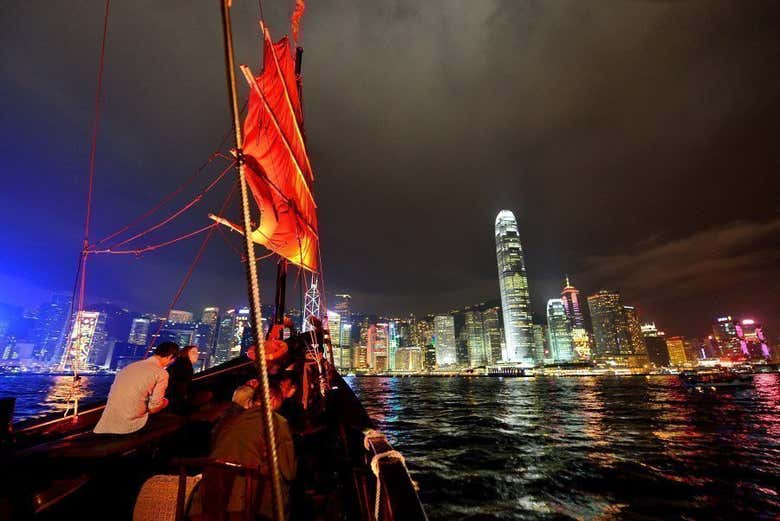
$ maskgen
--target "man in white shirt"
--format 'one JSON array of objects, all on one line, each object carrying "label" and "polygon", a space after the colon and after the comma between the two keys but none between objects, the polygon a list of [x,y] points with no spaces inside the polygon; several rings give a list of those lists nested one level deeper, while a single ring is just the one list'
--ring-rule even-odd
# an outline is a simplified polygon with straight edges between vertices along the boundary
[{"label": "man in white shirt", "polygon": [[128,434],[138,431],[146,425],[149,415],[163,410],[168,404],[165,394],[168,383],[168,373],[165,369],[176,357],[180,348],[175,342],[163,342],[155,348],[154,354],[150,357],[130,364],[116,374],[115,379],[111,387],[106,405],[101,417],[94,429],[95,434]]}]

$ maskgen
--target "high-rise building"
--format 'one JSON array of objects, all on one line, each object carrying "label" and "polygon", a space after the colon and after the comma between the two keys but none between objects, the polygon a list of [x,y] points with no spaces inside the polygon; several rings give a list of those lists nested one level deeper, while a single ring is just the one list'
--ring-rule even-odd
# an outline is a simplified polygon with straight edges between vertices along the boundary
[{"label": "high-rise building", "polygon": [[731,316],[725,315],[715,319],[712,326],[714,340],[718,350],[718,355],[727,358],[737,359],[742,357],[741,346],[737,334],[734,320]]},{"label": "high-rise building", "polygon": [[219,316],[220,307],[207,307],[203,309],[201,316],[201,322],[209,325],[215,328],[217,324]]},{"label": "high-rise building", "polygon": [[689,361],[686,352],[686,344],[687,342],[685,338],[680,336],[666,337],[666,343],[669,359],[669,365],[679,367],[686,365]]},{"label": "high-rise building", "polygon": [[392,371],[396,370],[396,355],[399,345],[398,323],[395,321],[388,321],[388,362],[389,370]]},{"label": "high-rise building", "polygon": [[495,231],[496,251],[506,345],[506,361],[528,364],[533,365],[532,351],[533,341],[531,307],[525,263],[516,221],[512,211],[502,210],[497,216],[495,223]]},{"label": "high-rise building", "polygon": [[573,353],[569,322],[562,299],[549,299],[547,305],[547,319],[549,346],[553,356],[554,361],[558,363],[565,363],[573,361]]},{"label": "high-rise building", "polygon": [[178,310],[170,310],[168,317],[168,322],[179,323],[189,323],[193,321],[193,313],[188,311]]},{"label": "high-rise building", "polygon": [[341,346],[341,318],[340,314],[334,311],[329,310],[326,312],[327,320],[327,326],[330,336],[331,343],[334,348]]},{"label": "high-rise building", "polygon": [[655,323],[647,323],[641,325],[641,331],[644,337],[645,344],[647,349],[649,362],[656,367],[668,367],[670,364],[670,359],[664,332],[657,329]]},{"label": "high-rise building", "polygon": [[132,320],[130,331],[127,342],[138,345],[146,345],[149,338],[150,319],[146,318],[136,318]]},{"label": "high-rise building", "polygon": [[237,325],[236,320],[237,314],[235,309],[228,309],[222,316],[219,322],[219,326],[215,344],[213,364],[219,364],[231,359],[235,346],[240,345],[237,341],[236,330]]},{"label": "high-rise building", "polygon": [[588,297],[588,303],[590,310],[595,341],[594,356],[597,360],[615,363],[632,367],[640,367],[647,363],[647,355],[636,310],[631,306],[623,306],[619,293],[602,290],[596,294]]},{"label": "high-rise building", "polygon": [[482,313],[482,320],[484,336],[483,343],[485,351],[486,363],[490,365],[496,364],[501,358],[501,346],[502,334],[500,326],[500,308],[496,306],[485,309]]},{"label": "high-rise building", "polygon": [[539,367],[544,365],[546,363],[551,363],[553,359],[549,346],[547,332],[547,326],[539,324],[533,324],[534,346],[533,357],[535,366]]},{"label": "high-rise building", "polygon": [[436,357],[436,365],[440,367],[448,366],[452,366],[457,363],[456,352],[456,341],[455,334],[454,317],[450,315],[438,315],[434,317],[434,342]]},{"label": "high-rise building", "polygon": [[423,366],[423,353],[421,348],[416,346],[412,346],[408,347],[402,347],[398,349],[396,355],[397,359],[395,364],[398,371],[403,371],[418,372],[422,370]]},{"label": "high-rise building", "polygon": [[71,328],[59,366],[60,370],[71,370],[75,368],[83,371],[90,364],[95,365],[93,351],[106,342],[105,325],[105,319],[101,313],[93,311],[78,311],[72,321]]},{"label": "high-rise building", "polygon": [[468,349],[468,357],[469,367],[477,367],[484,366],[488,363],[485,348],[485,333],[482,318],[482,313],[478,311],[465,311],[465,322],[464,326],[466,334],[466,338]]},{"label": "high-rise building", "polygon": [[629,353],[633,355],[646,355],[647,352],[639,318],[638,312],[634,306],[623,305],[624,314],[629,334],[630,345],[629,349]]},{"label": "high-rise building", "polygon": [[60,349],[65,338],[67,319],[70,312],[72,300],[70,295],[64,294],[54,294],[50,302],[39,305],[37,316],[38,320],[33,330],[33,341],[34,345],[33,358],[40,361],[48,361]]},{"label": "high-rise building", "polygon": [[583,329],[585,328],[583,316],[581,312],[579,301],[579,291],[571,284],[568,276],[566,276],[564,286],[561,292],[561,300],[565,309],[565,313],[571,329],[579,328]]},{"label": "high-rise building", "polygon": [[342,320],[349,320],[351,317],[351,301],[352,297],[348,294],[335,294],[335,301],[333,307],[334,311],[340,314]]},{"label": "high-rise building", "polygon": [[762,325],[753,319],[743,319],[735,324],[736,335],[740,343],[740,349],[744,357],[750,360],[758,361],[772,359],[772,354],[766,338],[764,334]]}]

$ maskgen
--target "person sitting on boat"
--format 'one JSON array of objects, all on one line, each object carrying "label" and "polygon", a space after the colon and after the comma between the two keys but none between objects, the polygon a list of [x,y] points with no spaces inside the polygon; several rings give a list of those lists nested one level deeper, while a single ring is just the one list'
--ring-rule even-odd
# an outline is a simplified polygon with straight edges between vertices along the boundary
[{"label": "person sitting on boat", "polygon": [[169,382],[165,397],[169,400],[169,410],[174,413],[180,414],[189,412],[193,408],[190,402],[190,390],[194,372],[194,366],[197,362],[199,354],[198,346],[190,345],[182,348],[179,352],[174,362],[167,367],[167,371],[169,375]]},{"label": "person sitting on boat", "polygon": [[[262,407],[257,394],[251,403],[245,403],[247,409],[227,419],[215,432],[214,446],[209,457],[215,459],[259,467],[262,478],[257,497],[258,516],[263,519],[273,519],[272,489],[269,453],[265,439]],[[296,476],[297,463],[293,441],[288,423],[282,416],[273,412],[273,420],[280,474],[283,480],[282,486],[286,503],[289,497],[289,485]],[[243,478],[223,472],[212,471],[210,485],[217,479],[225,481],[219,489],[231,491],[226,505],[221,504],[220,497],[202,497],[205,512],[243,512],[246,486]],[[284,399],[282,391],[277,384],[273,383],[269,386],[271,406],[275,411],[281,406]]]},{"label": "person sitting on boat", "polygon": [[110,389],[106,405],[100,418],[93,431],[99,434],[127,434],[135,432],[146,426],[150,415],[163,410],[168,404],[165,394],[168,384],[169,376],[165,369],[176,357],[180,348],[175,342],[163,342],[155,348],[153,355],[148,358],[130,364],[117,373]]}]

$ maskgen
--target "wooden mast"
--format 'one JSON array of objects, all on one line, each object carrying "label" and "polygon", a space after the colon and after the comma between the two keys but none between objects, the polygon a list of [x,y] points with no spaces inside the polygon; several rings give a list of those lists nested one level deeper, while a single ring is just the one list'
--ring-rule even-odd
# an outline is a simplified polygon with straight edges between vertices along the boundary
[{"label": "wooden mast", "polygon": [[262,323],[260,296],[254,245],[251,235],[252,227],[245,164],[243,156],[243,136],[238,105],[235,75],[235,69],[230,12],[230,0],[220,0],[221,6],[223,33],[229,101],[232,115],[236,146],[236,161],[240,185],[243,218],[247,272],[251,318],[255,341],[258,370],[260,376],[265,439],[271,458],[271,462],[274,510],[277,521],[285,520],[275,433],[273,422],[273,412],[271,408],[268,377],[266,363]]}]

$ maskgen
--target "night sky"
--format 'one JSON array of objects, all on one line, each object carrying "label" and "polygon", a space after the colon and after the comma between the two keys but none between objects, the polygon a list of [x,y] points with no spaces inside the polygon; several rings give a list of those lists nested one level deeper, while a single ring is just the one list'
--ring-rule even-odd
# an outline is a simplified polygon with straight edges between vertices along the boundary
[{"label": "night sky", "polygon": [[[535,311],[541,316],[547,299],[557,296],[565,272],[586,296],[604,287],[616,290],[668,333],[706,335],[712,316],[723,313],[762,320],[772,338],[780,337],[780,10],[778,2],[590,1],[310,0],[302,28],[307,139],[316,176],[327,293],[351,292],[356,310],[382,313],[439,312],[499,297],[492,223],[502,207],[517,215]],[[0,176],[4,230],[0,244],[0,301],[33,307],[57,290],[71,289],[82,235],[90,134],[103,12],[103,1],[15,1],[0,1]],[[230,125],[217,1],[112,1],[91,237],[99,239],[147,209],[186,179],[215,151]],[[90,300],[110,299],[142,311],[164,312],[201,240],[197,238],[142,257],[101,256],[90,259],[88,285]],[[209,304],[228,306],[246,302],[243,268],[220,234],[214,236],[178,308],[195,310]],[[233,0],[237,60],[258,70],[257,2]],[[217,209],[233,182],[226,179],[198,206],[139,244],[158,242],[208,224],[206,214]],[[275,38],[285,34],[294,1],[265,1],[265,16]],[[216,159],[166,211],[180,207],[226,165]],[[262,264],[266,301],[272,298],[273,263]]]}]

